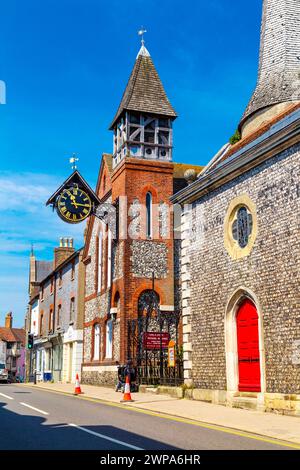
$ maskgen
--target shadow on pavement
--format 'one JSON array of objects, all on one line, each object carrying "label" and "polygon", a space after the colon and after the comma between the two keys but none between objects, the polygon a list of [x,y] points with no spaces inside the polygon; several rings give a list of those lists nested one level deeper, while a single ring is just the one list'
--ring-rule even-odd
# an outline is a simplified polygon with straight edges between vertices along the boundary
[{"label": "shadow on pavement", "polygon": [[[25,414],[19,414],[6,408],[6,403],[0,402],[0,449],[3,450],[133,450],[132,448],[92,435],[70,426],[66,423],[50,423],[48,419],[30,414],[30,410],[25,409],[21,411]],[[102,426],[80,425],[89,430],[143,449],[151,450],[176,449],[164,443],[117,428],[113,426]]]}]

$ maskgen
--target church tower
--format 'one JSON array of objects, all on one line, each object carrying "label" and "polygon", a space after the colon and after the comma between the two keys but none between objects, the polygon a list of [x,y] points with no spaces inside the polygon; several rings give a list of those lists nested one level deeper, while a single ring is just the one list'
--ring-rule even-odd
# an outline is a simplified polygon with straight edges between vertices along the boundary
[{"label": "church tower", "polygon": [[125,90],[119,107],[110,127],[114,132],[113,167],[114,169],[126,156],[141,159],[156,160],[171,162],[173,141],[172,136],[172,123],[177,116],[168,99],[161,81],[148,51],[144,45],[144,41],[142,41],[142,46],[139,52],[132,72]]},{"label": "church tower", "polygon": [[261,31],[259,69],[257,86],[240,123],[240,128],[243,136],[250,134],[262,124],[285,110],[291,103],[300,101],[300,0],[263,0],[263,13]]}]

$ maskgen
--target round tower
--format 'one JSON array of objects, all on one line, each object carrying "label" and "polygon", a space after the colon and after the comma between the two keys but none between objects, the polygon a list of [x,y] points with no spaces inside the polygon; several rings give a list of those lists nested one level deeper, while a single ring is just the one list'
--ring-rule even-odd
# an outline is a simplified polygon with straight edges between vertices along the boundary
[{"label": "round tower", "polygon": [[240,123],[241,137],[245,137],[256,130],[264,123],[272,119],[282,112],[293,103],[300,102],[300,0],[263,0],[263,13],[261,31],[259,68],[257,85],[255,90]]}]

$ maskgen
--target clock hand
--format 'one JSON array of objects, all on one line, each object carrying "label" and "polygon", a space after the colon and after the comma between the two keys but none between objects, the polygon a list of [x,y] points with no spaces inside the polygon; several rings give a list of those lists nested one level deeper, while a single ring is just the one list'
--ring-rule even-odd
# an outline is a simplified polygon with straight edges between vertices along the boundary
[{"label": "clock hand", "polygon": [[77,206],[75,207],[79,206],[86,207],[90,207],[90,205],[88,204],[83,204],[79,203],[75,202],[77,203],[74,202],[73,204],[73,202],[70,204],[75,205]]},{"label": "clock hand", "polygon": [[71,204],[75,206],[76,209],[77,207],[76,199],[74,195],[70,195],[70,199],[72,200]]}]

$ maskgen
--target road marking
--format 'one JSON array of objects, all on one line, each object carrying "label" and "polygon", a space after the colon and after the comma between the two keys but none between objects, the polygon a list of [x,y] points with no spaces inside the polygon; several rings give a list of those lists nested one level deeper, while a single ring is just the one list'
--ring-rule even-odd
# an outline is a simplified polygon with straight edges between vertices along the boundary
[{"label": "road marking", "polygon": [[31,409],[40,413],[44,415],[49,415],[49,413],[34,407],[30,405],[23,402],[20,403],[20,404]]},{"label": "road marking", "polygon": [[[199,422],[185,418],[181,418],[177,416],[170,415],[162,412],[156,412],[145,409],[136,408],[129,405],[123,405],[115,402],[111,402],[107,400],[91,398],[78,395],[76,399],[84,400],[95,403],[101,404],[107,406],[119,408],[160,418],[191,425],[206,429],[210,429],[221,432],[264,442],[284,447],[300,450],[300,443],[289,441],[284,441],[279,438],[260,435],[251,432],[236,430],[233,428],[227,428],[224,426],[211,424],[204,422]],[[73,395],[67,392],[54,390],[47,388],[35,387],[42,391],[70,397]],[[33,386],[27,385],[31,388],[36,388]]]},{"label": "road marking", "polygon": [[99,433],[97,433],[86,428],[80,426],[73,423],[70,423],[69,426],[71,427],[75,427],[75,428],[95,436],[123,446],[130,448],[134,450],[145,450],[143,449],[138,447],[127,443],[123,441],[118,440]]},{"label": "road marking", "polygon": [[15,399],[11,397],[2,393],[0,393],[0,396],[2,396],[10,400],[14,400]]}]

